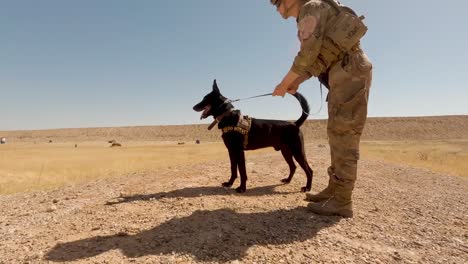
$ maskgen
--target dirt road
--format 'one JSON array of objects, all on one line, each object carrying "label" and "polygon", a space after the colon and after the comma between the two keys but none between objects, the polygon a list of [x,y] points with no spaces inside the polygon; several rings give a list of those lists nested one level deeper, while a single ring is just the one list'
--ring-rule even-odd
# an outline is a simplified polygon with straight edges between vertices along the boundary
[{"label": "dirt road", "polygon": [[[468,179],[435,174],[425,170],[376,161],[360,161],[360,173],[354,197],[355,218],[322,217],[307,212],[304,194],[297,192],[305,183],[305,176],[300,170],[290,185],[280,185],[280,179],[287,175],[288,169],[280,154],[274,151],[248,159],[248,193],[237,195],[234,190],[220,187],[220,183],[228,179],[229,161],[186,166],[171,167],[145,175],[129,175],[95,182],[82,186],[68,187],[58,190],[0,197],[0,263],[53,263],[60,262],[85,263],[465,263],[468,258]],[[307,150],[309,162],[315,171],[313,190],[316,191],[324,187],[327,180],[328,150],[324,147],[309,146]]]}]

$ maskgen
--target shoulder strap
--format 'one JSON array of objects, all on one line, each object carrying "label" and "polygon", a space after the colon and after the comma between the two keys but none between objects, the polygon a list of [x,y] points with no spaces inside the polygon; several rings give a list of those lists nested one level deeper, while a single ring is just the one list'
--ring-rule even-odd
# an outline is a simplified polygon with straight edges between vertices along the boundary
[{"label": "shoulder strap", "polygon": [[339,13],[341,12],[341,7],[338,3],[333,0],[322,0],[327,3],[331,6]]},{"label": "shoulder strap", "polygon": [[[350,8],[346,6],[341,5],[340,3],[335,1],[336,0],[322,0],[334,8],[337,12],[338,13],[342,12],[340,11],[345,11],[354,15],[357,16],[357,14]],[[365,18],[364,17],[360,18],[361,20]]]}]

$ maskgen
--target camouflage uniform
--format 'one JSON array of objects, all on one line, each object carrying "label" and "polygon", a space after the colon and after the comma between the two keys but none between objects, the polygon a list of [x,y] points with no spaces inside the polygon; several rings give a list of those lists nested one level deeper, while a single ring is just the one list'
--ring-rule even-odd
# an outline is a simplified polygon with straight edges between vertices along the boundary
[{"label": "camouflage uniform", "polygon": [[301,42],[301,49],[295,59],[291,70],[303,76],[305,75],[318,77],[327,76],[326,84],[329,88],[328,101],[328,121],[327,132],[331,155],[331,166],[327,169],[330,179],[328,187],[317,195],[308,194],[306,200],[317,202],[309,204],[309,209],[314,212],[326,215],[341,215],[347,217],[353,217],[351,195],[357,175],[357,162],[359,158],[359,148],[360,138],[366,121],[368,100],[372,77],[372,65],[368,58],[361,49],[359,43],[349,51],[341,53],[331,65],[327,67],[327,53],[335,47],[328,48],[327,41],[323,36],[326,32],[328,21],[336,16],[336,10],[325,1],[313,0],[304,4],[297,19],[298,25],[298,36]]}]

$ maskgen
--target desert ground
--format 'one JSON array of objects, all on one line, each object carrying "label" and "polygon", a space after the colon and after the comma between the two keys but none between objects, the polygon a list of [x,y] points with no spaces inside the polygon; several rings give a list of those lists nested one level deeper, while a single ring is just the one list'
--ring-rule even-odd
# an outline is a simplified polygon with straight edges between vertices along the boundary
[{"label": "desert ground", "polygon": [[[287,175],[288,168],[280,153],[270,149],[247,152],[248,188],[246,194],[237,194],[233,189],[220,187],[229,176],[229,162],[227,152],[220,140],[220,131],[206,131],[206,125],[65,129],[26,131],[0,131],[0,137],[7,137],[8,143],[0,146],[0,263],[319,263],[467,263],[468,253],[468,116],[407,118],[370,118],[363,135],[358,181],[354,194],[355,217],[351,219],[318,216],[309,212],[300,188],[305,182],[305,175],[299,168],[291,184],[283,185],[279,181]],[[329,149],[326,143],[326,120],[311,120],[303,126],[308,161],[314,171],[313,193],[326,187]],[[110,148],[109,140],[115,140],[123,146]]]}]

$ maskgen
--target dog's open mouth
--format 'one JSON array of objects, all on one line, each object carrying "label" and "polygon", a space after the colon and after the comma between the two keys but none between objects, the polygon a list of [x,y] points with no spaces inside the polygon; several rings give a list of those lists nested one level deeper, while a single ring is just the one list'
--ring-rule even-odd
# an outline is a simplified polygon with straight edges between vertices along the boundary
[{"label": "dog's open mouth", "polygon": [[204,107],[203,110],[203,111],[200,118],[201,119],[207,118],[209,116],[209,112],[211,108],[211,107],[212,106],[208,105]]}]

